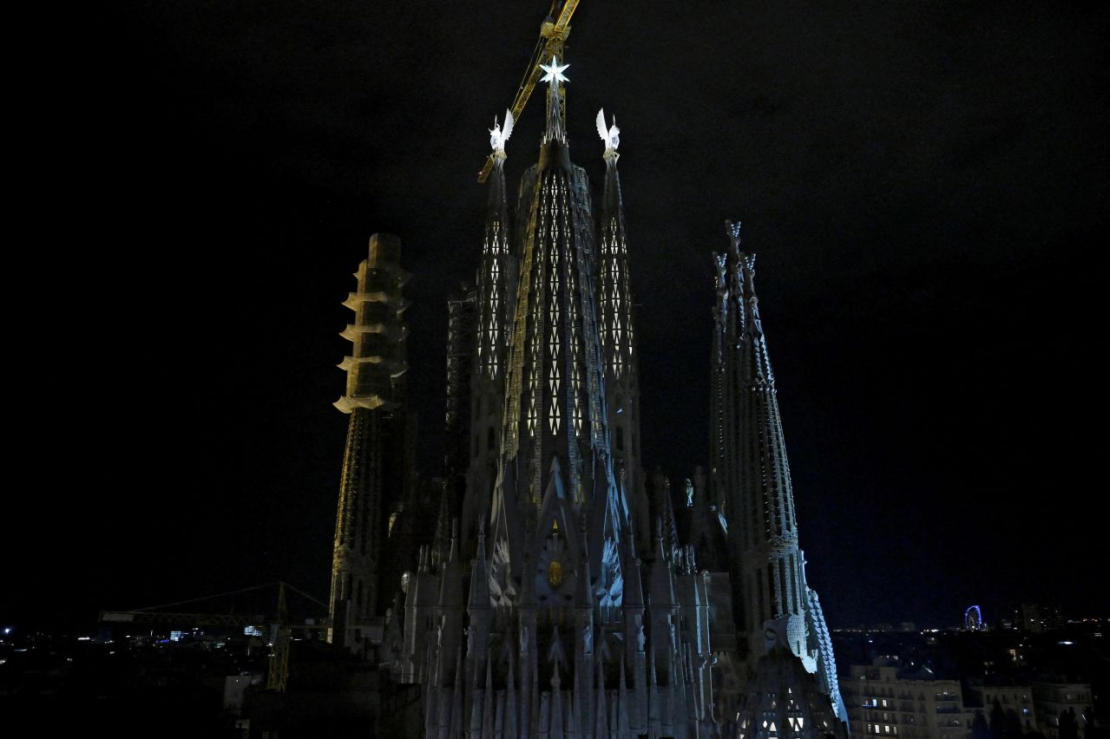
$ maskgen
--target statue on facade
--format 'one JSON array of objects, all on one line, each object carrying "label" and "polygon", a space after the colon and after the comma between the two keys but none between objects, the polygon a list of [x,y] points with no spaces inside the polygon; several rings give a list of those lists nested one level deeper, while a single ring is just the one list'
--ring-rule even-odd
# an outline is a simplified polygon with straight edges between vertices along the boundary
[{"label": "statue on facade", "polygon": [[494,128],[490,130],[490,145],[494,152],[503,152],[505,143],[510,138],[515,122],[511,110],[506,110],[505,123],[504,128],[499,124],[496,115],[495,118]]},{"label": "statue on facade", "polygon": [[597,130],[600,138],[606,145],[606,151],[616,151],[620,145],[619,137],[620,129],[617,127],[614,115],[612,126],[606,126],[604,114],[604,110],[602,108],[598,113],[596,119]]}]

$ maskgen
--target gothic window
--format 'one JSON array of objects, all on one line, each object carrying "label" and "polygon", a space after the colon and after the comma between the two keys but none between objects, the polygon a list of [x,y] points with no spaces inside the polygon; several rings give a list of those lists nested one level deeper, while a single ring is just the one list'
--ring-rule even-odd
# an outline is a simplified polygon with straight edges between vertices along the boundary
[{"label": "gothic window", "polygon": [[624,448],[624,437],[623,428],[617,425],[616,430],[616,452],[623,452]]},{"label": "gothic window", "polygon": [[496,449],[497,443],[495,431],[493,427],[489,427],[487,433],[487,453],[493,453]]}]

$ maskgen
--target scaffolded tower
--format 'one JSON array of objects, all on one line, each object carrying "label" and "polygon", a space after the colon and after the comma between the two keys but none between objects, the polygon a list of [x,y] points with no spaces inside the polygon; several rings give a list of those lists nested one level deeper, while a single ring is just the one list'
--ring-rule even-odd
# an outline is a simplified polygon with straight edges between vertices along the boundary
[{"label": "scaffolded tower", "polygon": [[401,292],[410,275],[400,268],[401,241],[389,234],[376,234],[370,238],[369,255],[356,272],[357,288],[343,304],[355,312],[355,322],[348,325],[341,335],[352,343],[352,353],[338,366],[347,372],[346,393],[334,405],[350,417],[346,449],[344,455],[334,544],[330,603],[331,641],[349,646],[362,637],[361,631],[384,605],[379,596],[382,589],[388,599],[400,584],[382,580],[387,557],[383,547],[389,533],[389,512],[392,502],[405,499],[407,481],[406,464],[411,456],[406,447],[409,436],[405,386],[407,329],[402,319],[407,303]]}]

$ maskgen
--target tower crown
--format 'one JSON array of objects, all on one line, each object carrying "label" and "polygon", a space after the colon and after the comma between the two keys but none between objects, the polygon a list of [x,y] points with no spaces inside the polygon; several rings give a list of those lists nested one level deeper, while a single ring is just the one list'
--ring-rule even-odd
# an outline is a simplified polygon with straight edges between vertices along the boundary
[{"label": "tower crown", "polygon": [[569,81],[562,73],[571,66],[568,64],[560,65],[558,57],[554,56],[550,65],[539,65],[547,73],[541,80],[549,84],[547,94],[547,113],[545,130],[543,141],[545,145],[554,141],[565,145],[567,141],[563,109],[563,101],[564,93],[560,83]]}]

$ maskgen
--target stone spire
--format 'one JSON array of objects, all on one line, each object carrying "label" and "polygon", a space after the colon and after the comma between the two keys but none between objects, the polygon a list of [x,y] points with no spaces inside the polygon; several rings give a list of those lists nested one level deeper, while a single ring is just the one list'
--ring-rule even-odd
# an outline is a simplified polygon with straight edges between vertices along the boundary
[{"label": "stone spire", "polygon": [[775,384],[754,285],[755,256],[741,250],[739,223],[726,222],[730,245],[728,253],[717,256],[717,292],[713,365],[713,484],[727,514],[730,557],[730,575],[734,588],[740,590],[742,606],[736,612],[746,631],[750,664],[766,651],[765,622],[780,621],[784,642],[811,673],[817,669],[818,650],[811,645],[809,595],[796,525],[792,485]]},{"label": "stone spire", "polygon": [[361,263],[356,273],[357,287],[343,304],[355,312],[355,321],[340,334],[353,343],[352,353],[338,366],[347,372],[346,392],[334,405],[350,417],[341,478],[333,553],[330,605],[332,641],[349,647],[360,637],[356,627],[369,621],[390,598],[393,592],[379,593],[383,569],[383,546],[388,534],[388,514],[393,505],[405,500],[408,477],[404,471],[408,433],[405,409],[406,329],[403,318],[407,303],[401,292],[410,275],[400,268],[401,241],[390,234],[374,234],[370,240],[368,258]]},{"label": "stone spire", "polygon": [[[515,514],[497,498],[516,499],[528,527],[542,501],[554,459],[561,463],[559,486],[577,516],[589,509],[596,511],[617,495],[611,464],[602,360],[597,320],[592,214],[586,172],[570,162],[568,145],[562,122],[560,87],[566,67],[555,60],[544,68],[548,73],[548,117],[539,162],[525,173],[520,206],[524,228],[506,387],[499,482],[494,494],[491,536],[497,537],[502,529],[498,516]],[[591,551],[601,551],[600,543],[591,542]]]},{"label": "stone spire", "polygon": [[[566,122],[562,46],[545,49],[546,114],[538,161],[522,175],[510,230],[504,175],[505,143],[516,121],[494,126],[485,233],[475,292],[471,469],[463,511],[449,511],[465,523],[460,546],[453,540],[447,555],[440,532],[436,552],[412,579],[406,606],[402,681],[423,683],[425,672],[443,676],[427,703],[440,713],[426,719],[427,735],[586,737],[592,734],[695,736],[700,715],[712,702],[709,579],[694,581],[694,556],[679,537],[673,505],[651,510],[643,490],[639,444],[639,397],[629,260],[617,159],[618,135],[615,125],[604,125],[606,180],[595,212],[587,173],[571,161]],[[658,514],[666,517],[666,534],[655,538],[649,522]],[[461,663],[451,684],[450,656]],[[459,559],[470,560],[468,587]],[[553,21],[541,32],[558,37]],[[431,668],[419,669],[419,654]]]},{"label": "stone spire", "polygon": [[549,83],[547,95],[547,110],[544,143],[557,142],[566,144],[565,119],[563,109],[564,92],[560,83],[569,81],[562,73],[571,65],[560,65],[558,56],[554,56],[550,65],[540,65],[546,74],[541,81]]},{"label": "stone spire", "polygon": [[479,309],[478,368],[480,374],[492,381],[503,380],[506,339],[507,299],[506,288],[509,283],[508,262],[510,258],[510,225],[504,175],[505,153],[503,149],[495,152],[495,165],[488,182],[488,198],[482,254],[478,277],[480,302]]},{"label": "stone spire", "polygon": [[599,257],[600,261],[600,334],[605,364],[607,412],[615,470],[632,507],[630,516],[642,547],[650,546],[650,513],[644,486],[640,452],[640,393],[628,247],[626,236],[618,161],[619,132],[614,117],[612,126],[606,126],[602,109],[596,119],[598,133],[605,146],[606,171],[599,227],[600,235]]},{"label": "stone spire", "polygon": [[489,510],[490,495],[495,479],[500,450],[500,441],[506,370],[506,358],[510,331],[511,311],[516,275],[516,261],[511,248],[511,229],[504,176],[505,142],[512,131],[512,116],[507,110],[504,130],[497,126],[492,132],[494,167],[487,182],[488,196],[482,252],[476,279],[475,349],[470,391],[470,464],[461,520],[465,522],[462,534],[463,551],[472,552],[474,531],[481,514]]}]

